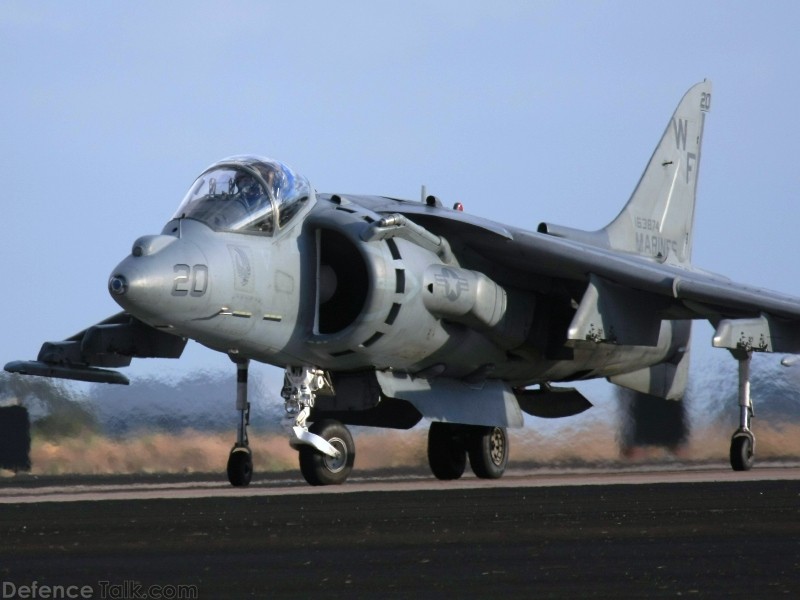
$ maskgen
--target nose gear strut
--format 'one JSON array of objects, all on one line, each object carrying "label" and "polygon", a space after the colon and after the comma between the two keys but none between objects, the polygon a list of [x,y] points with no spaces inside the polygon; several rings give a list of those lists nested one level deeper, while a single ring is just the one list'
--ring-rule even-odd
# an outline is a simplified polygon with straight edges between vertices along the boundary
[{"label": "nose gear strut", "polygon": [[285,383],[280,395],[284,398],[286,415],[289,419],[290,435],[290,445],[294,448],[298,449],[303,446],[311,446],[323,454],[333,459],[341,459],[341,452],[326,439],[308,430],[306,422],[314,405],[317,392],[324,389],[332,389],[331,383],[322,370],[305,366],[288,366],[285,370]]}]

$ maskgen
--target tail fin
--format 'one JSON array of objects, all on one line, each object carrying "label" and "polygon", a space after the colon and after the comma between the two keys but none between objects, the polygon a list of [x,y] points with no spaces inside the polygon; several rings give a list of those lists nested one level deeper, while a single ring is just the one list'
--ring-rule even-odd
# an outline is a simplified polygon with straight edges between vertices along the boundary
[{"label": "tail fin", "polygon": [[711,82],[704,81],[692,87],[682,98],[631,197],[619,215],[602,230],[607,236],[611,248],[653,257],[671,263],[688,263],[691,259],[695,199],[705,113],[709,111],[711,103]]}]

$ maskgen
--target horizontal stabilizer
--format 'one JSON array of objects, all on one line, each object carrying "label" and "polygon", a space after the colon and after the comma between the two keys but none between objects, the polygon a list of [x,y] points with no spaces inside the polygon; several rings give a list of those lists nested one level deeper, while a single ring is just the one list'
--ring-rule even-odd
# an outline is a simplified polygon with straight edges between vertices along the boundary
[{"label": "horizontal stabilizer", "polygon": [[616,385],[641,393],[669,400],[681,400],[685,392],[688,379],[688,359],[677,364],[669,363],[661,363],[632,372],[609,377],[608,381]]},{"label": "horizontal stabilizer", "polygon": [[126,313],[120,313],[63,341],[46,342],[42,345],[37,359],[45,363],[112,368],[124,367],[130,365],[132,358],[179,358],[188,340],[154,328]]},{"label": "horizontal stabilizer", "polygon": [[13,373],[103,383],[128,384],[129,380],[123,374],[109,369],[128,366],[133,358],[179,358],[187,342],[186,338],[176,336],[154,328],[123,311],[63,341],[46,342],[42,345],[36,361],[16,361],[6,364],[5,370]]},{"label": "horizontal stabilizer", "polygon": [[129,385],[129,379],[121,373],[112,370],[88,367],[74,367],[36,361],[14,361],[5,365],[5,371],[12,373],[74,380],[98,383],[105,383]]},{"label": "horizontal stabilizer", "polygon": [[683,321],[674,321],[672,327],[673,345],[677,345],[675,352],[671,359],[642,369],[609,377],[608,381],[616,385],[647,395],[669,400],[678,400],[683,399],[687,387],[690,362],[690,340],[691,322]]}]

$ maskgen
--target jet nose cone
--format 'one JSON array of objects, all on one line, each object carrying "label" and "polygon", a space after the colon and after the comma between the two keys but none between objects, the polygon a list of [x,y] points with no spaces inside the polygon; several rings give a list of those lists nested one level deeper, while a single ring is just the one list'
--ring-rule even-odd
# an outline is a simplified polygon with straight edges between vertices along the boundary
[{"label": "jet nose cone", "polygon": [[114,274],[109,280],[108,287],[110,293],[114,296],[121,296],[127,293],[129,287],[127,278],[121,274]]},{"label": "jet nose cone", "polygon": [[108,289],[111,296],[125,311],[148,323],[174,324],[182,319],[197,317],[196,313],[205,314],[210,284],[207,261],[197,244],[169,236],[144,236],[134,243],[131,254],[127,257],[112,271],[108,280]]}]

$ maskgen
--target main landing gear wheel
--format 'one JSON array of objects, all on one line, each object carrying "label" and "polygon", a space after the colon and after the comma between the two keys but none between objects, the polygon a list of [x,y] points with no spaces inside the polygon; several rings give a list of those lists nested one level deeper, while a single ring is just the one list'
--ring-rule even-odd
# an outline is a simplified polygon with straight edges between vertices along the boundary
[{"label": "main landing gear wheel", "polygon": [[731,441],[730,456],[730,462],[734,471],[748,471],[753,467],[754,461],[754,440],[752,435],[748,432],[737,432],[733,437]]},{"label": "main landing gear wheel", "polygon": [[467,450],[471,468],[477,477],[485,479],[498,479],[503,475],[509,461],[509,444],[506,429],[501,427],[473,427],[470,432]]},{"label": "main landing gear wheel", "polygon": [[466,452],[462,432],[462,426],[448,423],[434,422],[430,426],[428,438],[428,460],[433,475],[439,480],[454,480],[459,478],[463,475],[466,464]]},{"label": "main landing gear wheel", "polygon": [[509,444],[506,429],[502,427],[486,426],[471,426],[438,422],[433,422],[429,430],[428,441],[428,459],[431,470],[435,477],[441,480],[452,480],[460,478],[464,472],[468,455],[472,470],[477,477],[487,479],[496,479],[502,477],[507,466],[509,457]]},{"label": "main landing gear wheel", "polygon": [[349,430],[342,424],[334,420],[327,419],[314,423],[309,427],[309,431],[323,438],[339,451],[340,456],[335,458],[325,455],[311,446],[304,445],[299,448],[299,462],[302,475],[309,484],[316,486],[342,484],[347,478],[353,467],[355,455],[355,446]]},{"label": "main landing gear wheel", "polygon": [[243,487],[249,485],[252,477],[253,469],[252,455],[249,447],[238,446],[234,446],[230,453],[227,465],[227,473],[229,482],[236,487]]}]

